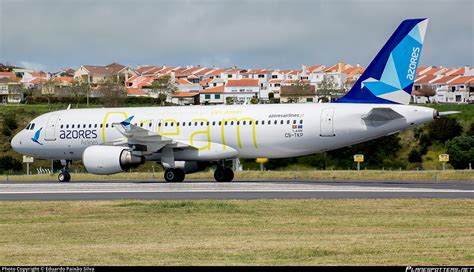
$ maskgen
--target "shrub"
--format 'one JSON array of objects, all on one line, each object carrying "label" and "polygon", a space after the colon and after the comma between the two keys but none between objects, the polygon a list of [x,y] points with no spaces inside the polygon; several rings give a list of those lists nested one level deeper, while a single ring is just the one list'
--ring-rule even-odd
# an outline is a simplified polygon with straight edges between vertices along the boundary
[{"label": "shrub", "polygon": [[428,125],[428,134],[431,140],[441,142],[439,143],[444,143],[445,141],[453,139],[453,138],[461,135],[463,130],[462,126],[458,123],[457,119],[451,118],[441,118],[436,120]]},{"label": "shrub", "polygon": [[474,163],[474,136],[459,136],[447,142],[446,147],[447,145],[447,151],[450,156],[450,164],[456,169],[464,169],[468,167],[470,163]]}]

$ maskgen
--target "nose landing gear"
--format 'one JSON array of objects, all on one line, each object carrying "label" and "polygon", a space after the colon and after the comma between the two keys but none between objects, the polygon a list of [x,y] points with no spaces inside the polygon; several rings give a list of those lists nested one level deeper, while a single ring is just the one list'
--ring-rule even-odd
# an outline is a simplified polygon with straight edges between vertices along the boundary
[{"label": "nose landing gear", "polygon": [[62,168],[60,172],[58,175],[58,181],[61,182],[69,182],[71,178],[71,176],[69,172],[69,166],[71,165],[72,161],[68,160],[61,160],[61,164],[63,165],[63,170]]}]

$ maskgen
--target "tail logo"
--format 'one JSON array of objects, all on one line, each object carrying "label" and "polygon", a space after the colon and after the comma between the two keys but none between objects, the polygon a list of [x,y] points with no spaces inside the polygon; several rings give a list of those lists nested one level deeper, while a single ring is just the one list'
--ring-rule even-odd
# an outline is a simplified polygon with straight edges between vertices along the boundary
[{"label": "tail logo", "polygon": [[425,35],[428,19],[411,19],[403,22],[370,64],[354,86],[347,94],[337,101],[343,103],[385,103],[408,104],[416,74]]}]

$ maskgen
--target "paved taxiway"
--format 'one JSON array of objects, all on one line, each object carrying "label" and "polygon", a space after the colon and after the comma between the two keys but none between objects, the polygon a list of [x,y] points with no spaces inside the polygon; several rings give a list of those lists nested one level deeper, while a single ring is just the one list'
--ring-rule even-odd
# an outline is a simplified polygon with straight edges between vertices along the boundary
[{"label": "paved taxiway", "polygon": [[356,182],[336,181],[329,182],[317,181],[238,181],[230,183],[220,183],[205,181],[189,181],[181,183],[167,183],[148,181],[137,181],[116,180],[112,181],[78,181],[67,183],[62,183],[47,181],[38,181],[30,182],[22,181],[0,182],[0,200],[98,200],[121,199],[174,199],[178,200],[191,199],[247,199],[284,198],[408,198],[474,198],[474,182],[431,182],[397,182],[393,181],[387,182],[360,181]]}]

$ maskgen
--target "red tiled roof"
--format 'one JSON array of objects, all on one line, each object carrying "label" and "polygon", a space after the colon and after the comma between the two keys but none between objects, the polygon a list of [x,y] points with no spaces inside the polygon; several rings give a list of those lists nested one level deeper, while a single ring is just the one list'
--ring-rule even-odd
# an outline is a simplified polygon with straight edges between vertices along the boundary
[{"label": "red tiled roof", "polygon": [[69,82],[69,83],[73,82],[74,78],[72,77],[57,77],[53,80],[58,81]]},{"label": "red tiled roof", "polygon": [[464,75],[465,71],[465,69],[463,68],[458,68],[460,69],[455,69],[457,70],[453,71],[454,69],[449,72],[452,72],[448,75],[453,76],[457,76],[462,75],[460,76]]},{"label": "red tiled roof", "polygon": [[238,80],[228,80],[226,87],[230,87],[245,86],[259,86],[259,83],[257,79],[242,79]]},{"label": "red tiled roof", "polygon": [[323,70],[325,72],[329,72],[336,71],[338,70],[338,66],[337,64],[326,68]]},{"label": "red tiled roof", "polygon": [[177,92],[173,94],[172,93],[172,97],[193,97],[197,95],[199,95],[199,93],[193,92],[194,93],[188,92]]},{"label": "red tiled roof", "polygon": [[433,75],[439,72],[445,68],[432,68],[423,73],[423,75]]},{"label": "red tiled roof", "polygon": [[321,67],[323,65],[313,65],[315,66],[310,66],[306,68],[308,72],[312,72],[317,69]]},{"label": "red tiled roof", "polygon": [[214,70],[213,68],[206,68],[194,74],[199,76],[201,75],[204,75]]},{"label": "red tiled roof", "polygon": [[130,95],[145,95],[148,94],[144,91],[140,89],[127,89],[127,94]]},{"label": "red tiled roof", "polygon": [[206,75],[211,76],[215,76],[219,75],[223,72],[227,71],[228,69],[229,68],[225,68],[221,69],[218,69]]},{"label": "red tiled roof", "polygon": [[278,79],[273,79],[268,82],[270,83],[280,83],[284,80]]},{"label": "red tiled roof", "polygon": [[177,79],[176,82],[176,84],[181,85],[186,85],[193,84],[186,79]]},{"label": "red tiled roof", "polygon": [[41,72],[31,72],[33,73],[29,73],[34,77],[46,77],[47,75],[47,73]]},{"label": "red tiled roof", "polygon": [[445,84],[450,81],[457,77],[458,76],[445,76],[431,83],[432,84]]},{"label": "red tiled roof", "polygon": [[356,66],[351,66],[353,67],[349,67],[343,71],[346,74],[361,74],[363,73],[365,69],[364,68],[359,66],[360,67]]},{"label": "red tiled roof", "polygon": [[12,72],[0,72],[0,77],[3,77],[16,78],[16,74]]},{"label": "red tiled roof", "polygon": [[415,83],[417,84],[430,83],[430,81],[431,81],[437,78],[436,77],[435,75],[423,75],[421,76],[417,79],[415,79]]},{"label": "red tiled roof", "polygon": [[224,86],[221,86],[217,87],[211,88],[201,91],[201,93],[223,93],[224,91]]},{"label": "red tiled roof", "polygon": [[474,85],[474,76],[464,76],[457,78],[452,81],[451,81],[447,84],[453,85],[466,84],[473,83]]},{"label": "red tiled roof", "polygon": [[43,78],[35,78],[33,79],[28,83],[36,84],[39,83],[44,83],[49,81]]},{"label": "red tiled roof", "polygon": [[420,74],[420,72],[427,69],[429,67],[427,66],[421,66],[417,68],[416,73],[419,74]]},{"label": "red tiled roof", "polygon": [[200,85],[204,87],[209,85],[209,82],[213,79],[208,78],[206,79],[204,79],[199,82]]}]

